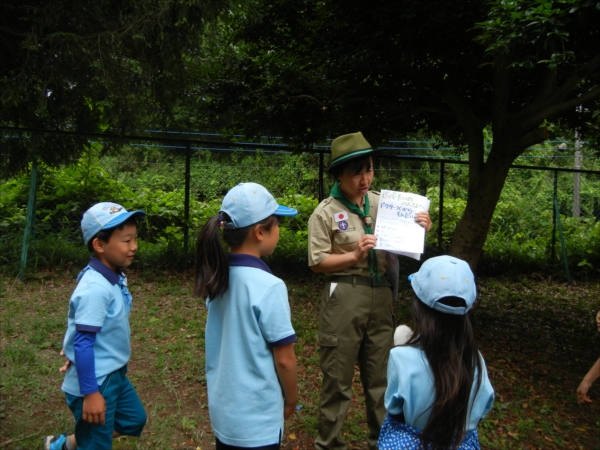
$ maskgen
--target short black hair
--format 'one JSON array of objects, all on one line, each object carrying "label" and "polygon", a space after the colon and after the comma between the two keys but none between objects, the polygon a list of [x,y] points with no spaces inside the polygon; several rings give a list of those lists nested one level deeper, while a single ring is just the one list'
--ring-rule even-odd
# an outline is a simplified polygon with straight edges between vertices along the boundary
[{"label": "short black hair", "polygon": [[133,225],[137,226],[136,216],[132,216],[124,222],[117,226],[107,230],[101,230],[97,233],[89,240],[87,244],[88,250],[92,253],[94,253],[93,243],[94,239],[98,238],[100,240],[104,242],[108,242],[114,231],[118,229],[120,230],[124,228],[125,225]]},{"label": "short black hair", "polygon": [[375,164],[375,158],[373,153],[369,153],[349,160],[338,165],[336,165],[328,169],[329,174],[336,180],[347,170],[349,172],[353,175],[359,174],[363,169],[367,169],[373,167]]}]

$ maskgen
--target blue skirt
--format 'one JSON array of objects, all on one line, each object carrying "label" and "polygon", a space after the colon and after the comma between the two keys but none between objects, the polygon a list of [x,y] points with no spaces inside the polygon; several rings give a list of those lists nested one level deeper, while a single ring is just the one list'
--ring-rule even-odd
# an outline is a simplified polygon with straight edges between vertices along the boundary
[{"label": "blue skirt", "polygon": [[[392,419],[387,415],[380,432],[378,443],[379,450],[424,450],[419,439],[420,430],[409,426],[402,422]],[[475,429],[468,432],[465,437],[458,450],[480,450],[477,430]]]}]

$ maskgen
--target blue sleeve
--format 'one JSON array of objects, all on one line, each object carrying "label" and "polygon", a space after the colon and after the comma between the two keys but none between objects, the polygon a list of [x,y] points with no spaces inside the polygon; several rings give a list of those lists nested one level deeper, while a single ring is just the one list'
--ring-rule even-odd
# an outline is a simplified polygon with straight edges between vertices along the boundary
[{"label": "blue sleeve", "polygon": [[389,414],[395,417],[404,413],[404,399],[402,393],[401,373],[402,373],[396,365],[396,360],[393,354],[390,353],[387,370],[387,385],[384,397],[384,404],[386,409]]},{"label": "blue sleeve", "polygon": [[74,339],[74,343],[75,365],[78,377],[81,394],[85,395],[93,393],[98,391],[98,386],[95,371],[95,360],[94,347],[96,336],[95,332],[77,330]]}]

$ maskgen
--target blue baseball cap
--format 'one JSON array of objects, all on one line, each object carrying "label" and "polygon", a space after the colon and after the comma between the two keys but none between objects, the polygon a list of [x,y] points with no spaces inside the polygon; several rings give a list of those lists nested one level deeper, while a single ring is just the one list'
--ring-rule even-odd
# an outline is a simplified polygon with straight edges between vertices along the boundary
[{"label": "blue baseball cap", "polygon": [[[418,272],[408,277],[415,293],[422,302],[431,308],[444,313],[458,315],[465,315],[476,301],[476,288],[474,280],[474,275],[466,261],[447,255],[431,258],[424,262]],[[456,307],[439,303],[439,300],[447,297],[457,297],[465,300],[467,306]]]},{"label": "blue baseball cap", "polygon": [[95,205],[88,209],[83,215],[81,222],[81,226],[83,234],[84,243],[87,244],[99,231],[112,229],[122,224],[130,218],[136,215],[143,216],[147,214],[141,210],[129,212],[122,206],[118,204],[110,202],[103,202]]},{"label": "blue baseball cap", "polygon": [[223,200],[221,207],[221,211],[227,214],[231,220],[225,227],[227,229],[232,229],[245,227],[256,223],[272,215],[281,216],[294,216],[298,214],[297,210],[286,206],[278,205],[273,196],[262,185],[255,183],[249,182],[247,183],[240,183],[228,192]]}]

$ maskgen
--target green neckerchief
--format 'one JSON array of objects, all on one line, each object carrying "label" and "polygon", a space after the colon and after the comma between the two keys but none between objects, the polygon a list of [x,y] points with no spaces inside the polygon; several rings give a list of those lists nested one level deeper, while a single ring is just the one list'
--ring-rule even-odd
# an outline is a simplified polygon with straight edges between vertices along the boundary
[{"label": "green neckerchief", "polygon": [[[330,195],[339,201],[352,212],[356,214],[363,219],[364,226],[366,234],[373,234],[372,226],[372,219],[368,213],[370,209],[368,193],[364,198],[365,200],[364,211],[359,208],[359,207],[348,200],[339,187],[339,181],[336,181],[330,193]],[[374,249],[368,250],[368,262],[371,279],[373,276],[374,268],[378,280],[380,280],[381,276],[379,271],[377,257]]]}]

